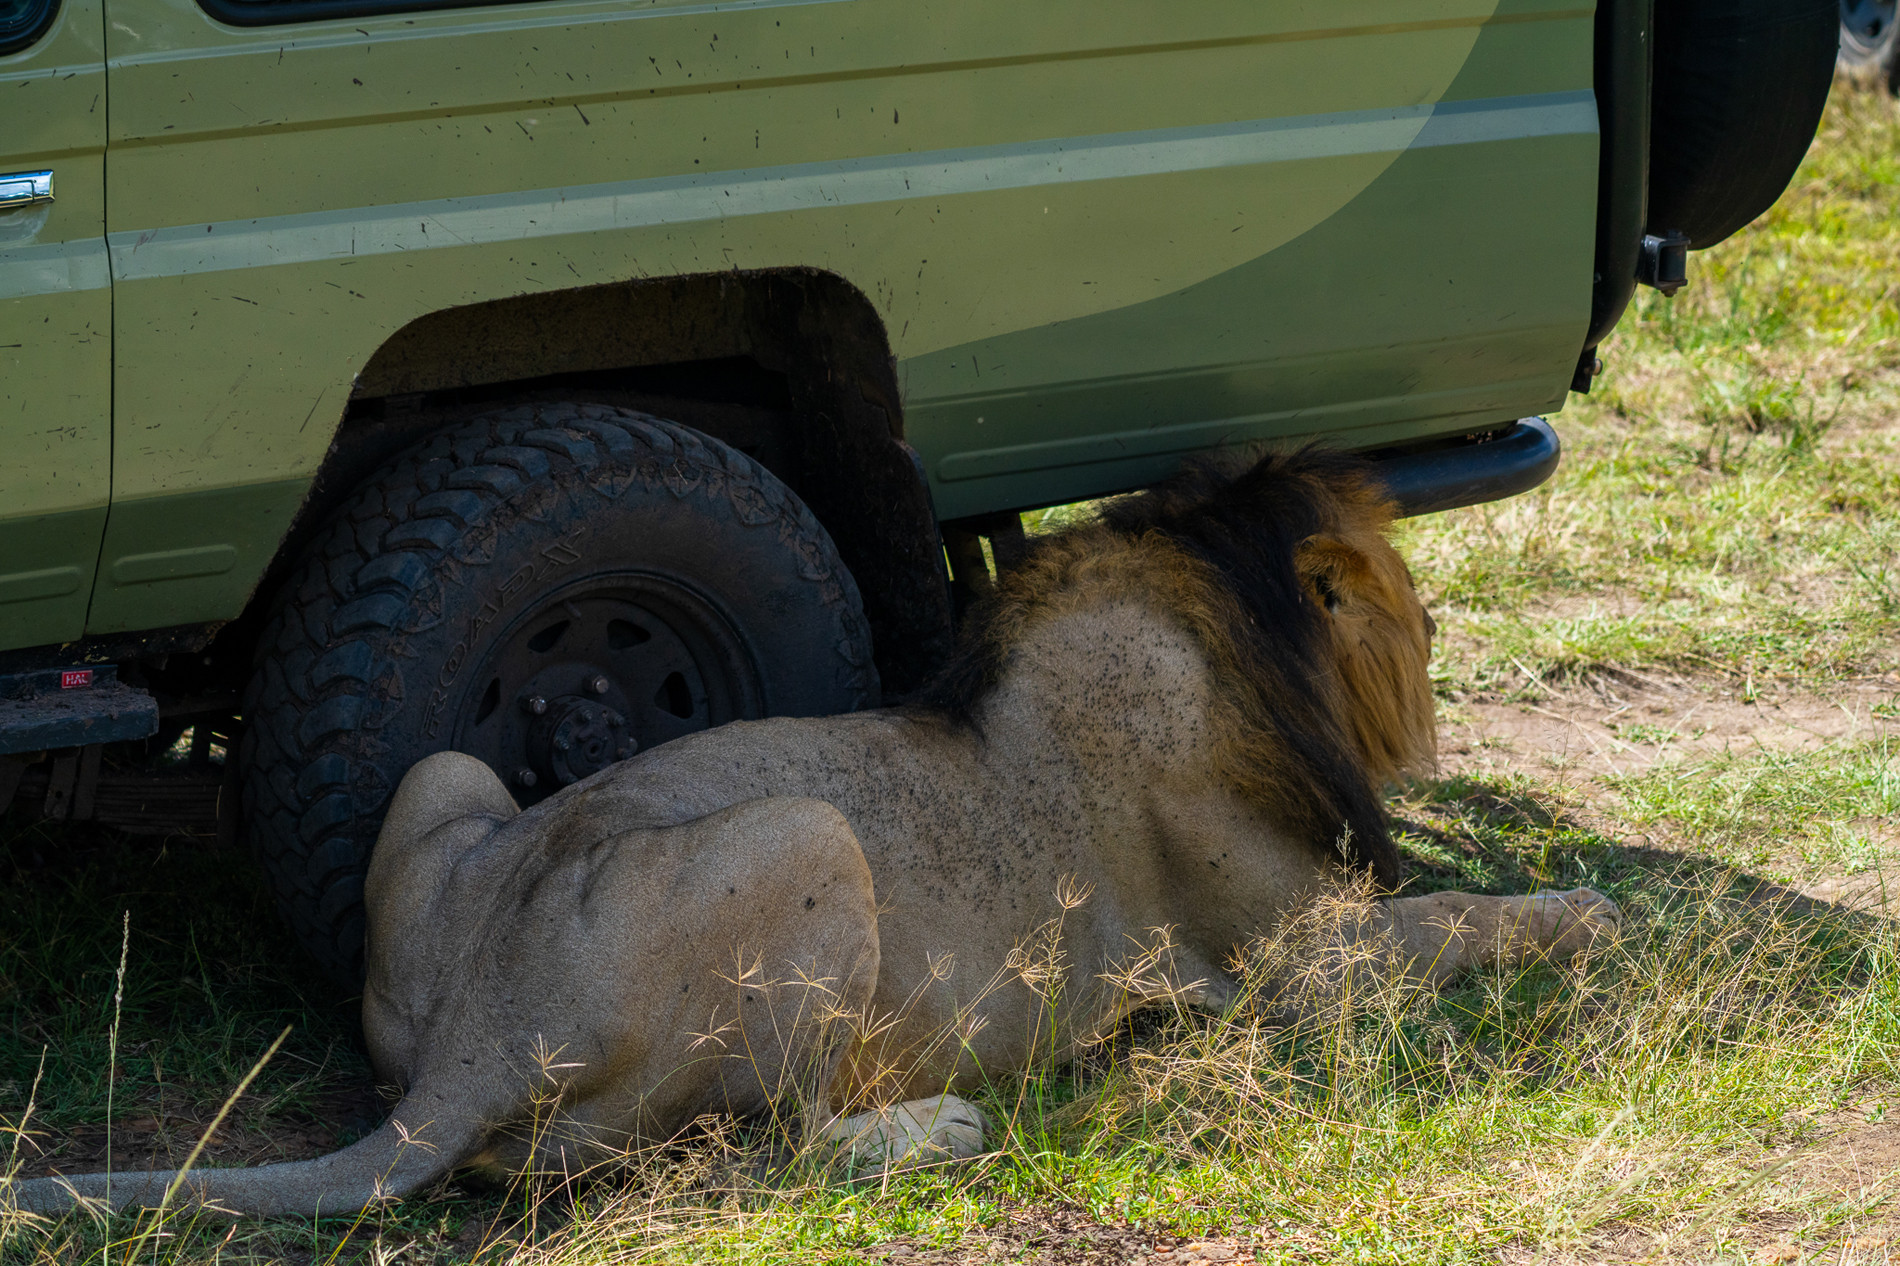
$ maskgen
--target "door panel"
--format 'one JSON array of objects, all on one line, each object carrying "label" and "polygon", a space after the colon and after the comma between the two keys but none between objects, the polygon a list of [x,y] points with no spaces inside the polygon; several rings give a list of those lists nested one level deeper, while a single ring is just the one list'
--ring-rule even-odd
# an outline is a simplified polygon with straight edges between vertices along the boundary
[{"label": "door panel", "polygon": [[0,650],[77,639],[83,629],[108,501],[110,476],[111,294],[104,235],[103,152],[106,127],[103,21],[99,0],[67,0],[46,32],[28,48],[0,58],[0,175],[51,170],[54,201],[0,213]]}]

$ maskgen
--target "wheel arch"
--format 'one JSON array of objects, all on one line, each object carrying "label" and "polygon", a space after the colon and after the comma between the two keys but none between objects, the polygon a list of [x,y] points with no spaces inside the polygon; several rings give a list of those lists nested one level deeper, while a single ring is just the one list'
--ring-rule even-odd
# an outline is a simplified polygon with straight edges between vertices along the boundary
[{"label": "wheel arch", "polygon": [[859,585],[887,695],[908,694],[946,657],[952,638],[952,611],[939,534],[921,464],[904,440],[901,396],[883,323],[867,296],[836,273],[801,268],[640,279],[488,300],[430,312],[407,323],[381,344],[356,377],[348,405],[297,522],[280,547],[260,597],[293,562],[312,533],[357,484],[395,454],[443,427],[505,400],[559,399],[626,405],[689,425],[748,453],[792,488],[827,530]]}]

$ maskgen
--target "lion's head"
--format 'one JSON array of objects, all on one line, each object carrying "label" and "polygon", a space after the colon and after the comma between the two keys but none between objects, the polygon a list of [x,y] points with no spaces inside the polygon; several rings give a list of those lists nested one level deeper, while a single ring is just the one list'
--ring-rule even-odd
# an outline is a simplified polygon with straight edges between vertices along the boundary
[{"label": "lion's head", "polygon": [[1236,470],[1233,462],[1201,462],[1152,490],[1110,503],[1097,522],[1036,541],[1023,565],[1002,577],[994,594],[974,610],[957,657],[919,698],[923,705],[965,719],[1000,676],[1009,650],[1038,616],[1073,607],[1092,587],[1141,588],[1183,621],[1206,648],[1224,707],[1214,721],[1221,733],[1224,773],[1278,822],[1328,850],[1349,834],[1346,857],[1389,886],[1399,880],[1399,861],[1384,824],[1378,789],[1397,774],[1430,766],[1435,752],[1434,712],[1427,667],[1433,627],[1402,560],[1386,538],[1394,509],[1365,462],[1339,453],[1311,449],[1292,455],[1272,455]]},{"label": "lion's head", "polygon": [[1310,602],[1323,611],[1338,676],[1348,699],[1347,716],[1369,771],[1383,782],[1405,772],[1423,772],[1435,757],[1435,719],[1427,663],[1436,625],[1419,600],[1409,569],[1384,535],[1391,515],[1381,507],[1347,515],[1334,532],[1316,533],[1296,545],[1293,558]]}]

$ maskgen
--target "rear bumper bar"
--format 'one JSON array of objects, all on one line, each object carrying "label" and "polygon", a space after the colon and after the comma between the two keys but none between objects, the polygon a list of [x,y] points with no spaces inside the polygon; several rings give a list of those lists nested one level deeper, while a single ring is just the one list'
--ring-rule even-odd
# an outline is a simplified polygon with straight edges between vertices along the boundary
[{"label": "rear bumper bar", "polygon": [[1395,501],[1403,518],[1506,498],[1532,489],[1546,481],[1559,465],[1562,445],[1554,429],[1542,417],[1521,418],[1513,427],[1478,439],[1460,441],[1427,449],[1369,454]]}]

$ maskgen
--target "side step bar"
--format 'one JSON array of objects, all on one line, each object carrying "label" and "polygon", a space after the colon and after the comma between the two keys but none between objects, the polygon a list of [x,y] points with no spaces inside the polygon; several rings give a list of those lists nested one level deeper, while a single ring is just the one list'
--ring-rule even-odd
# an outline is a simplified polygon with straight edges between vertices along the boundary
[{"label": "side step bar", "polygon": [[1366,453],[1378,466],[1403,518],[1506,498],[1536,488],[1555,472],[1561,458],[1561,443],[1554,429],[1542,417],[1529,417],[1500,432],[1474,438],[1464,438],[1422,449]]},{"label": "side step bar", "polygon": [[116,665],[106,664],[0,675],[0,756],[94,745],[148,737],[159,731],[158,703],[150,694],[118,681]]}]

